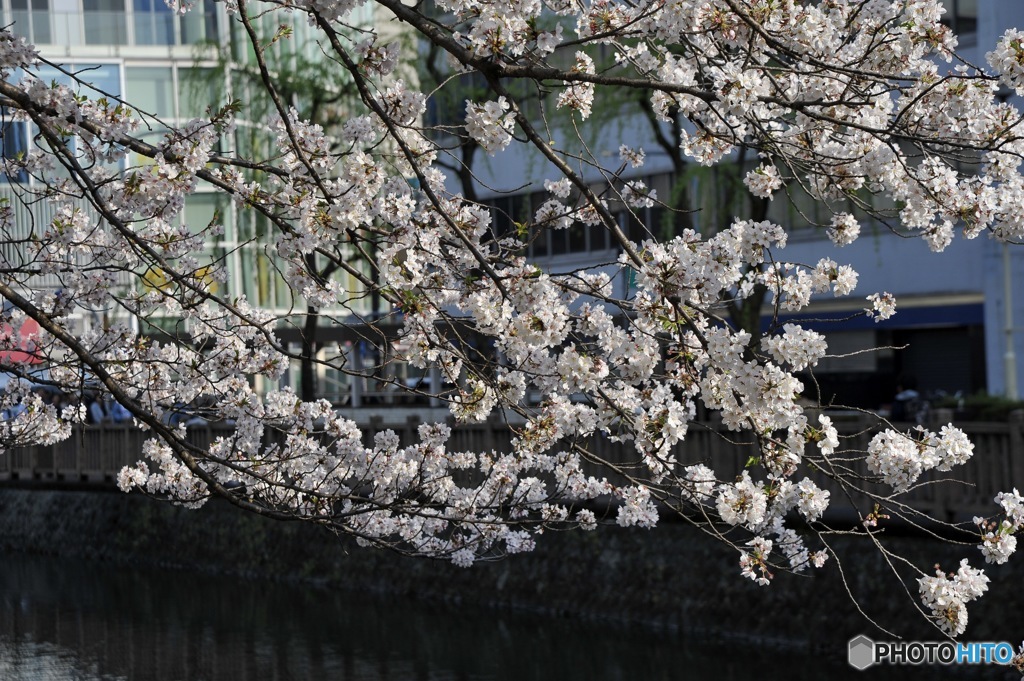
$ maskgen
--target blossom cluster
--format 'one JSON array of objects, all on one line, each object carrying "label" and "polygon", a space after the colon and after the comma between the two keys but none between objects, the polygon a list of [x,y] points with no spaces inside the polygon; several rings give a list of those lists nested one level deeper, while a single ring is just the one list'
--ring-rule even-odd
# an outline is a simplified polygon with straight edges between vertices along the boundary
[{"label": "blossom cluster", "polygon": [[503,95],[497,101],[493,101],[480,105],[467,101],[466,106],[466,125],[467,133],[489,153],[493,154],[507,147],[512,138],[513,114],[509,111],[510,105]]},{"label": "blossom cluster", "polygon": [[950,636],[958,636],[965,631],[968,620],[966,605],[986,592],[990,580],[983,572],[968,565],[967,559],[963,559],[956,573],[947,575],[937,568],[935,577],[927,576],[918,579],[919,591],[923,604],[930,610],[932,619],[943,632]]},{"label": "blossom cluster", "polygon": [[964,464],[973,454],[974,447],[963,431],[951,425],[945,425],[938,434],[919,427],[915,434],[907,434],[888,429],[874,436],[868,446],[867,464],[870,471],[881,476],[884,482],[890,485],[897,491],[907,491],[923,473],[930,470],[949,471],[953,466]]},{"label": "blossom cluster", "polygon": [[995,503],[1002,507],[1005,517],[1000,521],[988,521],[980,517],[975,517],[974,522],[980,529],[982,542],[979,547],[988,563],[1002,564],[1006,562],[1016,549],[1017,543],[1016,533],[1024,529],[1024,498],[1015,487],[1011,493],[1001,492],[995,498]]}]

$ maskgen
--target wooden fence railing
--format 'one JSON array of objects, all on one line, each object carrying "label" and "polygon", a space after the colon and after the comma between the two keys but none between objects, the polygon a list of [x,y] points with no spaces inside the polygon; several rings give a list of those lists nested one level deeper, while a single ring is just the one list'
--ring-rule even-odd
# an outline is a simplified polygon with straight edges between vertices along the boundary
[{"label": "wooden fence railing", "polygon": [[[958,424],[976,445],[973,458],[965,465],[947,473],[929,473],[922,477],[922,484],[901,499],[915,508],[942,520],[964,520],[976,515],[991,516],[997,509],[992,500],[998,492],[1024,488],[1024,412],[1014,412],[1006,422],[965,422]],[[77,428],[71,438],[55,446],[19,448],[0,455],[0,484],[82,486],[112,486],[121,468],[139,461],[147,433],[132,426],[102,425]],[[682,465],[706,461],[722,480],[739,474],[756,448],[742,440],[743,434],[729,433],[718,421],[692,423],[685,441],[676,446],[675,456]],[[507,423],[495,420],[453,427],[449,448],[454,451],[509,452],[514,433]],[[865,416],[832,416],[841,436],[843,448],[864,451],[877,428]],[[640,465],[631,443],[614,443],[603,437],[595,437],[585,445],[595,458],[611,462],[626,472]],[[419,417],[412,416],[400,423],[390,423],[382,417],[371,417],[364,426],[365,444],[371,444],[375,432],[392,428],[405,445],[418,441]],[[189,429],[189,439],[203,448],[219,436],[230,434],[231,426],[213,424]],[[836,508],[850,507],[837,499],[842,493],[839,485],[821,473],[813,475],[818,484],[832,493]],[[587,473],[608,477],[613,484],[622,484],[624,478],[595,465],[585,464]],[[879,484],[867,484],[863,487],[884,496],[889,488]],[[863,499],[859,506],[862,511],[870,510],[871,499]],[[868,474],[863,462],[853,466],[854,472]]]}]

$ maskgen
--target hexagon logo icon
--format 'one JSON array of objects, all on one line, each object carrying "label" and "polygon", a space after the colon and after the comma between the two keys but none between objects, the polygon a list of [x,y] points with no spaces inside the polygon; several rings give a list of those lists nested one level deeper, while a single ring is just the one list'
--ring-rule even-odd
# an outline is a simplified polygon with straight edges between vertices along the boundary
[{"label": "hexagon logo icon", "polygon": [[874,641],[863,635],[860,635],[850,640],[848,650],[848,660],[850,665],[856,669],[863,671],[874,663]]}]

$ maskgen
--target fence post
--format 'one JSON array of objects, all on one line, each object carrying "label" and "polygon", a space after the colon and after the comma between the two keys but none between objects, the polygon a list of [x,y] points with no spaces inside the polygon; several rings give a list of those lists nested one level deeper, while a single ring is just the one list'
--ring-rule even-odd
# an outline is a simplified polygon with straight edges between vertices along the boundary
[{"label": "fence post", "polygon": [[492,450],[503,453],[511,451],[509,444],[504,437],[508,432],[508,427],[505,421],[504,415],[500,412],[494,411],[488,417],[485,423],[485,428],[483,434],[483,446],[478,449],[481,451],[488,451]]},{"label": "fence post", "polygon": [[439,365],[436,363],[432,363],[429,372],[429,388],[431,395],[429,399],[429,407],[439,407],[444,405],[440,398],[442,377]]},{"label": "fence post", "polygon": [[363,392],[362,363],[361,351],[359,345],[359,340],[352,343],[351,355],[350,359],[353,371],[350,378],[351,404],[352,408],[360,408],[362,405]]},{"label": "fence post", "polygon": [[407,417],[405,427],[405,432],[401,446],[408,447],[414,444],[418,434],[418,427],[421,421],[420,417],[416,414],[412,414]]},{"label": "fence post", "polygon": [[373,448],[374,440],[377,433],[383,430],[383,417],[379,415],[370,416],[368,429],[364,433],[364,437],[367,441],[365,442],[366,446]]},{"label": "fence post", "polygon": [[76,476],[75,481],[79,483],[83,481],[83,462],[82,458],[83,454],[84,425],[78,424],[73,431],[74,449],[75,472]]},{"label": "fence post", "polygon": [[1009,415],[1008,420],[1010,445],[1008,452],[1007,470],[1012,481],[1018,481],[1024,474],[1024,410],[1014,410]]}]

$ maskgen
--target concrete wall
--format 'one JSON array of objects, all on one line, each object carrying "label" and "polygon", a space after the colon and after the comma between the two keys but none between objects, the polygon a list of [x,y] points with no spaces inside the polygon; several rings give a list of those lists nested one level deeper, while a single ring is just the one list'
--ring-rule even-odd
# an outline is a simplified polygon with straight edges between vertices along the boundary
[{"label": "concrete wall", "polygon": [[[262,520],[217,502],[200,511],[186,511],[136,495],[0,489],[0,549],[80,556],[126,564],[155,564],[254,577],[307,580],[334,588],[384,592],[410,598],[533,610],[561,616],[671,627],[705,635],[780,643],[842,659],[848,639],[863,633],[881,640],[889,638],[867,623],[850,602],[834,561],[810,578],[780,575],[770,587],[759,587],[739,575],[738,554],[681,523],[666,522],[652,531],[605,528],[593,533],[550,533],[540,538],[537,552],[463,570],[443,562],[406,558],[388,552],[361,548],[310,526]],[[895,633],[939,641],[939,635],[910,613],[912,606],[893,584],[884,561],[867,544],[836,536],[831,543],[841,555],[848,585],[869,615]],[[991,569],[991,594],[973,607],[966,640],[1019,640],[1024,626],[1024,600],[1019,592],[1019,563]],[[950,571],[966,556],[974,566],[982,561],[974,547],[945,548],[911,537],[889,537],[890,547],[927,567],[937,562]]]}]

